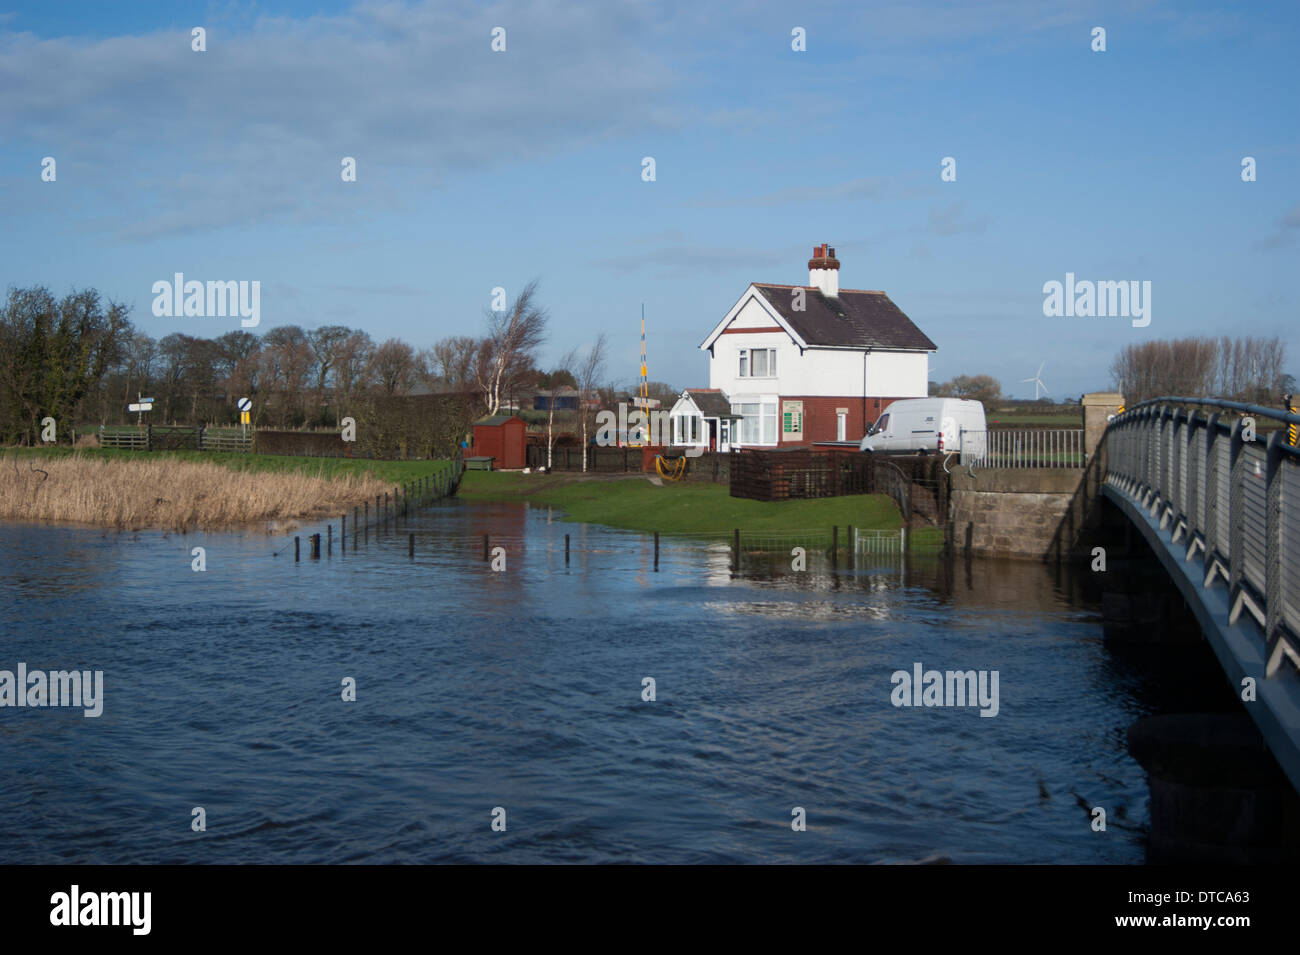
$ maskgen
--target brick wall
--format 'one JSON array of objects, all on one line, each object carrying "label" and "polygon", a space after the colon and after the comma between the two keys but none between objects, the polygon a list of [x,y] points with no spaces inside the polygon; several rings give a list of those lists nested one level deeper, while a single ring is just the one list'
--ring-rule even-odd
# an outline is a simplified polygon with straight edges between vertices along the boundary
[{"label": "brick wall", "polygon": [[[874,423],[889,404],[898,399],[893,397],[868,397],[865,402],[866,414],[864,419],[864,401],[862,397],[838,397],[783,395],[779,401],[802,401],[804,408],[803,437],[801,441],[789,441],[782,432],[780,446],[806,446],[816,442],[837,441],[837,408],[847,409],[845,440],[858,441],[864,436],[867,427]],[[778,410],[779,416],[783,406],[779,403]],[[778,418],[778,430],[782,423]]]}]

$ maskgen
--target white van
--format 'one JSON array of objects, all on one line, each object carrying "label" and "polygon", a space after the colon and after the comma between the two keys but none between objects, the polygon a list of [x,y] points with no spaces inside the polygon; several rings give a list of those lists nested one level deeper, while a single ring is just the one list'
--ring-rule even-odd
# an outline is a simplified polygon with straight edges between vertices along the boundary
[{"label": "white van", "polygon": [[966,435],[968,449],[977,454],[984,453],[973,444],[985,445],[986,422],[984,408],[978,400],[935,397],[897,400],[888,406],[860,443],[860,450],[866,452],[960,452],[962,448],[962,431],[975,433]]}]

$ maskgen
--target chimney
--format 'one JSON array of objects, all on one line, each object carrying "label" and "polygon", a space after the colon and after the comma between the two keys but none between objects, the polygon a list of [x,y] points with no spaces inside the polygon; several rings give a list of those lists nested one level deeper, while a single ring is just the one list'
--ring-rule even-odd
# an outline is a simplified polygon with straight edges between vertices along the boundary
[{"label": "chimney", "polygon": [[819,289],[826,297],[837,298],[839,289],[838,280],[839,261],[835,258],[835,250],[824,243],[814,248],[813,255],[808,264],[809,272],[809,285]]}]

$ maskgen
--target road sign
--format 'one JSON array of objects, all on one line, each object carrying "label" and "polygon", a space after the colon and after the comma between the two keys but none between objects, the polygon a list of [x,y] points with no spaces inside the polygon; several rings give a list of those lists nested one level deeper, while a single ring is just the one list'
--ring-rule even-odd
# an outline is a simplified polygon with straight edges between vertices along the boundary
[{"label": "road sign", "polygon": [[250,423],[250,413],[247,411],[243,411],[241,414],[241,425],[246,425]]},{"label": "road sign", "polygon": [[152,404],[156,399],[152,397],[144,398],[146,397],[139,397],[138,401],[143,404]]},{"label": "road sign", "polygon": [[238,399],[237,404],[237,409],[242,412],[250,412],[252,403],[250,399],[246,397]]},{"label": "road sign", "polygon": [[133,403],[128,405],[128,412],[144,412],[152,410],[152,403],[146,402],[142,402],[140,403]]}]

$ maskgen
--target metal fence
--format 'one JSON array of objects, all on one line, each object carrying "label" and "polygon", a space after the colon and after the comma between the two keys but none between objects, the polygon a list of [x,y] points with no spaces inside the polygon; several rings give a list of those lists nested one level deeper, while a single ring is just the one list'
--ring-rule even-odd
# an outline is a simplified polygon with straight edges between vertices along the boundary
[{"label": "metal fence", "polygon": [[962,429],[960,465],[982,468],[1080,468],[1087,464],[1083,429],[1009,429],[980,431]]},{"label": "metal fence", "polygon": [[[1285,428],[1273,432],[1266,441],[1256,438],[1255,428],[1260,418],[1300,422],[1300,418],[1281,411],[1226,401],[1174,398],[1141,404],[1114,419],[1106,433],[1107,482],[1127,494],[1172,533],[1173,542],[1187,546],[1186,559],[1201,558],[1207,588],[1220,578],[1229,585],[1230,625],[1245,611],[1260,624],[1266,639],[1267,675],[1273,675],[1285,657],[1300,667],[1300,486],[1300,449],[1287,445]],[[1210,414],[1175,406],[1174,402],[1212,407]]]}]

